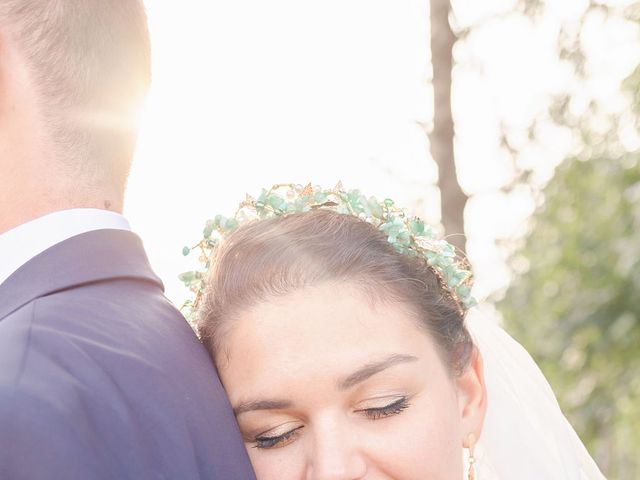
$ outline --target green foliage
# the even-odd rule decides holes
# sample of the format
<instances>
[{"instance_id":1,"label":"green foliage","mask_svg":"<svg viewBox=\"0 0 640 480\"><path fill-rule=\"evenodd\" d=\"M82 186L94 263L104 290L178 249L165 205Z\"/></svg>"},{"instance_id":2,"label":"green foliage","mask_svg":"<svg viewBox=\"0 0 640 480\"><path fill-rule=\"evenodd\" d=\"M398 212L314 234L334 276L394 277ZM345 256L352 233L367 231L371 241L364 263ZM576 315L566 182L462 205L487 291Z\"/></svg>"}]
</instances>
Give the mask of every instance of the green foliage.
<instances>
[{"instance_id":1,"label":"green foliage","mask_svg":"<svg viewBox=\"0 0 640 480\"><path fill-rule=\"evenodd\" d=\"M530 265L528 271L515 281L499 305L509 331L524 344L538 362L550 381L566 414L600 464L612 478L638 478L640 467L637 450L640 445L640 153L630 153L618 158L602 156L585 160L567 159L543 192L546 200L535 216L531 232L514 263Z\"/></svg>"},{"instance_id":2,"label":"green foliage","mask_svg":"<svg viewBox=\"0 0 640 480\"><path fill-rule=\"evenodd\" d=\"M569 159L559 167L554 178L544 190L545 202L535 217L531 232L515 262L529 264L529 271L517 279L498 306L504 316L507 328L521 341L539 363L555 390L563 409L597 461L611 478L640 478L640 463L637 452L640 442L640 154L636 153L617 158L602 157L585 160Z\"/></svg>"},{"instance_id":3,"label":"green foliage","mask_svg":"<svg viewBox=\"0 0 640 480\"><path fill-rule=\"evenodd\" d=\"M619 86L628 101L626 109L616 114L605 108L608 99L593 97L585 111L574 113L569 107L577 91L565 91L550 105L549 118L557 125L572 132L576 143L574 153L562 163L542 193L543 202L532 220L531 230L522 247L512 258L514 270L521 272L497 306L503 315L507 329L526 347L537 361L552 385L563 409L608 479L640 479L640 356L640 151L628 151L640 135L640 68L639 64ZM586 80L591 73L584 68L589 53L582 49L581 37L586 17L596 10L640 24L640 2L634 1L620 9L598 2L589 2L581 17L575 19L579 28L561 29L558 41L558 58L572 66L576 78Z\"/></svg>"}]
</instances>

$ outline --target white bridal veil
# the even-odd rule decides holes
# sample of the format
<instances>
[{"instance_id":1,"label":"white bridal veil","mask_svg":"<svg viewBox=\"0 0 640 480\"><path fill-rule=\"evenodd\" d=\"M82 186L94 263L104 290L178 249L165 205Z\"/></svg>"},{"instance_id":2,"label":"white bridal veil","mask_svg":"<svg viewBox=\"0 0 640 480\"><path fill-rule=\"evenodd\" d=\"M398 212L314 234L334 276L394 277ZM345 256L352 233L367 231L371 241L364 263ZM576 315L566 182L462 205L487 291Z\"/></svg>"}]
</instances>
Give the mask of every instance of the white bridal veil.
<instances>
[{"instance_id":1,"label":"white bridal veil","mask_svg":"<svg viewBox=\"0 0 640 480\"><path fill-rule=\"evenodd\" d=\"M552 390L539 368L524 348L491 320L472 310L468 317L468 328L483 357L488 401L484 426L476 448L476 479L483 480L600 480L605 478L562 413Z\"/></svg>"}]
</instances>

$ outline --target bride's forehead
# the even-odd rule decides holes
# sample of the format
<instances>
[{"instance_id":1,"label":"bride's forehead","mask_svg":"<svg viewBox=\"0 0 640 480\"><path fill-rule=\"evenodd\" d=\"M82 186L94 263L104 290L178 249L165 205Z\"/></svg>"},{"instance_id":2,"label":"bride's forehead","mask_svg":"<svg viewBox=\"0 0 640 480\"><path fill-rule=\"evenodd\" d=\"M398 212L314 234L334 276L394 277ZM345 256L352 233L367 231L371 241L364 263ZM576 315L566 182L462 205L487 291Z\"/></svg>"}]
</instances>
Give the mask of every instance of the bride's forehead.
<instances>
[{"instance_id":1,"label":"bride's forehead","mask_svg":"<svg viewBox=\"0 0 640 480\"><path fill-rule=\"evenodd\" d=\"M352 284L332 283L303 289L284 296L269 299L235 315L234 324L230 329L226 344L230 359L260 356L262 360L291 361L295 358L306 359L312 355L320 355L325 359L329 356L346 358L362 356L365 360L372 351L398 351L430 345L428 335L418 325L410 310L401 304L382 301L374 301Z\"/></svg>"},{"instance_id":2,"label":"bride's forehead","mask_svg":"<svg viewBox=\"0 0 640 480\"><path fill-rule=\"evenodd\" d=\"M241 322L249 322L267 327L286 326L295 329L325 329L330 326L355 327L370 327L377 323L379 327L394 328L405 327L414 323L405 321L413 318L410 306L392 300L382 292L376 297L352 282L327 282L317 285L301 288L280 296L270 296L235 317Z\"/></svg>"}]
</instances>

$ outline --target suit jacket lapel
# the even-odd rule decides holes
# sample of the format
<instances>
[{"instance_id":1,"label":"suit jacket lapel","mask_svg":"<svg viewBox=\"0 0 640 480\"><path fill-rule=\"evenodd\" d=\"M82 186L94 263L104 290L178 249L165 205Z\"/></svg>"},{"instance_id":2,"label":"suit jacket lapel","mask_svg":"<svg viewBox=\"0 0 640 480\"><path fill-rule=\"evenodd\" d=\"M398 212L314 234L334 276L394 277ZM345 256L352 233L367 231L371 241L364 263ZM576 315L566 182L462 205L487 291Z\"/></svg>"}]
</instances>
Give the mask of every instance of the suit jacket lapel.
<instances>
[{"instance_id":1,"label":"suit jacket lapel","mask_svg":"<svg viewBox=\"0 0 640 480\"><path fill-rule=\"evenodd\" d=\"M37 298L84 284L102 281L115 278L133 278L154 283L163 290L162 282L152 271L140 240L134 233L121 230L97 230L73 237L48 249L32 259L15 272L0 285L0 321L14 311Z\"/></svg>"}]
</instances>

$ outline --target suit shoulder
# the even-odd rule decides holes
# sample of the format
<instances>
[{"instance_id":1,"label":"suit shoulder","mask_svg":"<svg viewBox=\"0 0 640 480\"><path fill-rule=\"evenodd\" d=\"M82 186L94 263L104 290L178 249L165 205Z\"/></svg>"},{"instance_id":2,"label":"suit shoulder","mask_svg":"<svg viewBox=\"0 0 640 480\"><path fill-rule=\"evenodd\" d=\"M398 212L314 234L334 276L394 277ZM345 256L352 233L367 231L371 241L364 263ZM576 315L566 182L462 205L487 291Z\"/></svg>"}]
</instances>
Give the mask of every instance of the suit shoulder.
<instances>
[{"instance_id":1,"label":"suit shoulder","mask_svg":"<svg viewBox=\"0 0 640 480\"><path fill-rule=\"evenodd\" d=\"M28 478L36 480L50 478L54 473L62 478L79 478L78 475L88 475L92 478L104 478L97 476L96 463L102 463L83 438L78 433L76 426L62 412L57 409L55 403L15 386L0 385L0 458L0 478Z\"/></svg>"}]
</instances>

